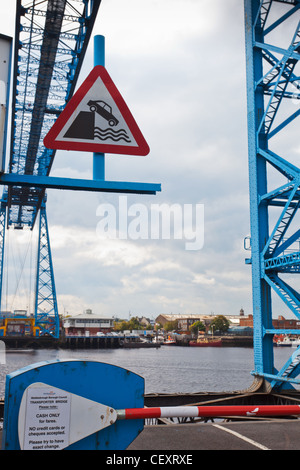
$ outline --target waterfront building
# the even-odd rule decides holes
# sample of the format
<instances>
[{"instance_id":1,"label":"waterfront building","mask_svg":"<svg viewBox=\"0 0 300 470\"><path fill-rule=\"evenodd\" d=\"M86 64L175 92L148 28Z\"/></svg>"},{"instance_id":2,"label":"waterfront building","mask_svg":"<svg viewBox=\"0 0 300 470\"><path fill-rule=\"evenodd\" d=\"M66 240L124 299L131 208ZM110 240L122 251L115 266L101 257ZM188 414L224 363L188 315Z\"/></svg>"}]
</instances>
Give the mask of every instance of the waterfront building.
<instances>
[{"instance_id":1,"label":"waterfront building","mask_svg":"<svg viewBox=\"0 0 300 470\"><path fill-rule=\"evenodd\" d=\"M143 316L144 317L137 317L139 323L146 328L152 326L153 326L154 321L150 319Z\"/></svg>"},{"instance_id":2,"label":"waterfront building","mask_svg":"<svg viewBox=\"0 0 300 470\"><path fill-rule=\"evenodd\" d=\"M277 319L272 319L273 328L278 329L300 329L300 320L296 319L286 319L283 315L279 315ZM240 318L240 326L245 327L249 327L253 328L253 316L252 314L247 317Z\"/></svg>"},{"instance_id":3,"label":"waterfront building","mask_svg":"<svg viewBox=\"0 0 300 470\"><path fill-rule=\"evenodd\" d=\"M214 317L213 315L188 314L161 314L155 319L156 323L160 323L163 328L166 323L176 321L178 322L178 330L188 332L191 325L197 321L201 321L206 327L210 327L209 326Z\"/></svg>"},{"instance_id":4,"label":"waterfront building","mask_svg":"<svg viewBox=\"0 0 300 470\"><path fill-rule=\"evenodd\" d=\"M30 317L34 316L34 314L28 314L27 310L14 310L13 312L11 311L0 311L0 321L5 320L6 318L25 317L31 316Z\"/></svg>"},{"instance_id":5,"label":"waterfront building","mask_svg":"<svg viewBox=\"0 0 300 470\"><path fill-rule=\"evenodd\" d=\"M114 326L114 318L108 317L104 317L101 315L93 313L92 310L88 309L84 313L68 317L64 319L63 324L65 331L66 336L95 336L99 333L110 333Z\"/></svg>"}]
</instances>

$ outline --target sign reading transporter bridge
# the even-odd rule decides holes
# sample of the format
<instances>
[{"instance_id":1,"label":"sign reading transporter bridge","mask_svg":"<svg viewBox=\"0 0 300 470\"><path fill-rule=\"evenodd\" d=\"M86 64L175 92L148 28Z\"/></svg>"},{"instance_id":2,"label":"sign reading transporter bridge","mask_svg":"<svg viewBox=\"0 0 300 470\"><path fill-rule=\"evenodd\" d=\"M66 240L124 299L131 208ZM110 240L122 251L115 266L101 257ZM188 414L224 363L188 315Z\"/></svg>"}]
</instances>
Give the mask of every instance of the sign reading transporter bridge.
<instances>
[{"instance_id":1,"label":"sign reading transporter bridge","mask_svg":"<svg viewBox=\"0 0 300 470\"><path fill-rule=\"evenodd\" d=\"M91 72L68 103L44 139L44 144L47 148L56 149L84 151L90 152L109 153L146 156L150 149L126 104L105 68L97 65Z\"/></svg>"},{"instance_id":2,"label":"sign reading transporter bridge","mask_svg":"<svg viewBox=\"0 0 300 470\"><path fill-rule=\"evenodd\" d=\"M96 216L100 218L96 228L97 236L102 239L127 239L136 240L140 239L145 240L149 239L154 240L160 239L169 240L173 238L175 240L185 240L185 250L199 250L203 248L204 242L204 204L170 204L165 203L159 204L151 204L149 209L145 204L139 203L128 205L128 201L127 196L119 196L118 207L110 203L103 203L98 206L96 212Z\"/></svg>"}]
</instances>

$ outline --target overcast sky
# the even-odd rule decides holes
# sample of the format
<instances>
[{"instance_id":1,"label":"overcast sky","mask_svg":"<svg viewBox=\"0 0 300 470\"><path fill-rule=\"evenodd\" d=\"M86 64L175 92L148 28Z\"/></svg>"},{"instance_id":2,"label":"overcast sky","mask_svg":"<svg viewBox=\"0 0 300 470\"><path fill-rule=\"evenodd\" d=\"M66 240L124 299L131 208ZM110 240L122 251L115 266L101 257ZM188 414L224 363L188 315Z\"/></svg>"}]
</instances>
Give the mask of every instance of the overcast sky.
<instances>
[{"instance_id":1,"label":"overcast sky","mask_svg":"<svg viewBox=\"0 0 300 470\"><path fill-rule=\"evenodd\" d=\"M127 204L141 203L149 210L155 204L204 205L204 244L201 250L186 250L185 240L150 240L124 240L101 238L96 230L100 219L96 212L99 205L109 203L118 209L119 195L52 190L48 192L47 210L59 308L60 313L78 314L88 308L99 314L126 318L138 315L154 318L162 313L237 314L243 306L246 315L252 313L251 268L244 263L249 254L244 249L244 238L250 234L248 179L246 87L243 2L239 0L147 0L102 0L94 32L106 37L106 68L130 109L150 147L150 154L145 157L106 155L106 179L160 183L163 191L154 196L127 196ZM87 153L57 151L51 175L92 178L92 155ZM4 308L26 308L31 301L28 289L35 284L27 268L16 292L16 284L19 274L17 268L9 276ZM13 250L17 265L17 250L21 260L27 250L33 274L36 245L28 239L37 235L27 232L15 234L10 230L9 243L19 245ZM93 45L91 41L78 84L82 82L93 67ZM13 34L13 14L10 23L6 18L0 33ZM274 317L282 313L281 304L274 302ZM3 12L8 2L0 0Z\"/></svg>"}]
</instances>

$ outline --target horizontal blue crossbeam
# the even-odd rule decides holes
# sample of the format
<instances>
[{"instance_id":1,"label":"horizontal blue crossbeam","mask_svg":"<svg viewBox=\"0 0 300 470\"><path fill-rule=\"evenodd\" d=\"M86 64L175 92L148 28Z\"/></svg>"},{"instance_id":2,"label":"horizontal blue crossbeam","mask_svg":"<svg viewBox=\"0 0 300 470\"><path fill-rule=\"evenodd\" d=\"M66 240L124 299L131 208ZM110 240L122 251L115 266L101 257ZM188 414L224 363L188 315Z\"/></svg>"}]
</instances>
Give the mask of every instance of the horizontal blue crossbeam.
<instances>
[{"instance_id":1,"label":"horizontal blue crossbeam","mask_svg":"<svg viewBox=\"0 0 300 470\"><path fill-rule=\"evenodd\" d=\"M265 270L277 268L277 270L282 267L292 266L300 264L300 252L295 252L293 253L289 253L285 255L281 256L279 256L265 260Z\"/></svg>"},{"instance_id":2,"label":"horizontal blue crossbeam","mask_svg":"<svg viewBox=\"0 0 300 470\"><path fill-rule=\"evenodd\" d=\"M83 191L106 192L130 193L147 194L155 194L161 190L161 185L154 183L127 182L115 181L92 180L45 176L29 175L22 175L11 173L7 173L0 176L0 184L7 186L17 186L19 185L23 187L52 189L73 190Z\"/></svg>"},{"instance_id":3,"label":"horizontal blue crossbeam","mask_svg":"<svg viewBox=\"0 0 300 470\"><path fill-rule=\"evenodd\" d=\"M282 329L277 328L274 328L270 329L264 329L264 334L277 335L299 335L299 329L286 329L288 328Z\"/></svg>"}]
</instances>

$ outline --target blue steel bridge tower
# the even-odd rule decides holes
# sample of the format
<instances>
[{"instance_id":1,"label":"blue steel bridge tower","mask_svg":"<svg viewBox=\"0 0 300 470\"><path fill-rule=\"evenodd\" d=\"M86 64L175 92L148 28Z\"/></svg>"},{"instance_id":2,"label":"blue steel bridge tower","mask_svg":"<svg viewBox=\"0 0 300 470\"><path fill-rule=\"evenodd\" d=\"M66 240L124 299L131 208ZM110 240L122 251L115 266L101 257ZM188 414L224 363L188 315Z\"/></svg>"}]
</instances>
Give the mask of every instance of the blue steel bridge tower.
<instances>
[{"instance_id":1,"label":"blue steel bridge tower","mask_svg":"<svg viewBox=\"0 0 300 470\"><path fill-rule=\"evenodd\" d=\"M246 60L247 82L248 131L251 237L251 258L245 261L252 265L253 316L254 328L254 383L269 391L293 388L295 384L300 384L298 376L300 372L300 348L294 350L289 360L278 369L274 367L273 338L274 334L299 334L299 330L274 329L272 322L272 300L277 296L294 316L300 320L300 293L299 289L300 255L299 247L300 233L299 225L300 185L299 153L286 155L284 144L292 135L288 130L295 129L296 119L300 114L300 77L298 68L300 56L300 0L244 0L245 14Z\"/></svg>"},{"instance_id":2,"label":"blue steel bridge tower","mask_svg":"<svg viewBox=\"0 0 300 470\"><path fill-rule=\"evenodd\" d=\"M46 187L37 186L33 183L24 185L18 180L24 175L35 176L48 176L54 160L55 151L47 149L43 146L43 139L73 93L91 34L101 0L15 0L16 12L13 58L11 144L8 166L8 175L13 176L17 182L4 185L0 208L0 305L2 291L4 250L5 246L5 230L11 228L21 230L27 226L32 230L39 215L39 225L37 273L35 299L35 315L36 325L40 327L42 333L57 338L59 334L59 320L46 211Z\"/></svg>"}]
</instances>

